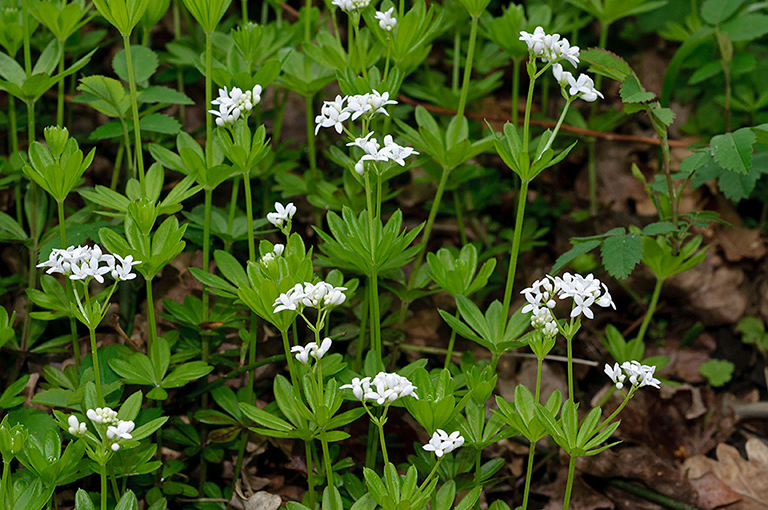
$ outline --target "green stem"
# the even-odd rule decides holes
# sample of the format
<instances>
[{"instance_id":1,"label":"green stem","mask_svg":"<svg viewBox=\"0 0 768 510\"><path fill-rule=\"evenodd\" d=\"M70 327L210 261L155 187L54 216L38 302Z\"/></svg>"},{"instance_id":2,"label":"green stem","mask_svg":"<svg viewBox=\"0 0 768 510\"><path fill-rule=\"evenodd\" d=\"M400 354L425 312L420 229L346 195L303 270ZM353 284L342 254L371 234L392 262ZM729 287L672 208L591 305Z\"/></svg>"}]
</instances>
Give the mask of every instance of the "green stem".
<instances>
[{"instance_id":1,"label":"green stem","mask_svg":"<svg viewBox=\"0 0 768 510\"><path fill-rule=\"evenodd\" d=\"M373 202L370 179L370 170L365 172L365 180L366 198L368 210L367 218L368 220L371 261L371 274L369 279L371 304L370 307L370 316L371 322L370 327L371 347L377 355L378 360L381 361L382 357L382 351L380 325L380 313L378 293L378 275L376 253L377 242L378 220L375 213L376 210Z\"/></svg>"},{"instance_id":2,"label":"green stem","mask_svg":"<svg viewBox=\"0 0 768 510\"><path fill-rule=\"evenodd\" d=\"M148 334L147 341L147 351L151 352L152 347L157 340L157 330L156 321L151 278L145 278L147 309Z\"/></svg>"},{"instance_id":3,"label":"green stem","mask_svg":"<svg viewBox=\"0 0 768 510\"><path fill-rule=\"evenodd\" d=\"M117 185L119 181L120 173L122 165L122 161L125 150L124 147L124 143L120 143L116 154L112 175L110 183L110 190L115 191L117 190Z\"/></svg>"},{"instance_id":4,"label":"green stem","mask_svg":"<svg viewBox=\"0 0 768 510\"><path fill-rule=\"evenodd\" d=\"M639 496L647 500L673 510L697 510L696 507L690 506L686 504L659 493L623 479L610 479L608 483L632 494Z\"/></svg>"},{"instance_id":5,"label":"green stem","mask_svg":"<svg viewBox=\"0 0 768 510\"><path fill-rule=\"evenodd\" d=\"M589 209L590 215L594 216L597 212L597 186L596 163L596 139L593 138L588 141L587 150L588 148L588 174L589 196Z\"/></svg>"},{"instance_id":6,"label":"green stem","mask_svg":"<svg viewBox=\"0 0 768 510\"><path fill-rule=\"evenodd\" d=\"M638 332L637 338L639 338L641 344L643 340L648 327L657 306L664 279L657 277L650 304Z\"/></svg>"},{"instance_id":7,"label":"green stem","mask_svg":"<svg viewBox=\"0 0 768 510\"><path fill-rule=\"evenodd\" d=\"M212 53L213 49L212 44L212 34L206 33L205 58L206 73L205 78L205 107L209 109L212 99ZM213 139L212 135L213 125L213 120L211 115L206 115L206 162L209 169L213 167L213 154L212 147Z\"/></svg>"},{"instance_id":8,"label":"green stem","mask_svg":"<svg viewBox=\"0 0 768 510\"><path fill-rule=\"evenodd\" d=\"M304 24L304 42L309 44L311 40L311 16L312 0L305 0L305 8L306 10Z\"/></svg>"},{"instance_id":9,"label":"green stem","mask_svg":"<svg viewBox=\"0 0 768 510\"><path fill-rule=\"evenodd\" d=\"M203 244L202 248L203 254L202 269L205 273L209 273L210 251L211 210L212 208L212 198L213 190L207 186L204 191L204 215ZM209 316L209 292L207 286L203 285L202 299L203 315L204 321L207 321Z\"/></svg>"},{"instance_id":10,"label":"green stem","mask_svg":"<svg viewBox=\"0 0 768 510\"><path fill-rule=\"evenodd\" d=\"M386 444L383 426L382 422L377 423L378 430L378 434L383 457L384 466L387 466L389 463L389 459Z\"/></svg>"},{"instance_id":11,"label":"green stem","mask_svg":"<svg viewBox=\"0 0 768 510\"><path fill-rule=\"evenodd\" d=\"M123 146L125 150L127 166L133 178L137 178L137 167L133 159L131 151L129 130L125 121L121 116L120 121L123 128ZM117 178L113 177L113 182L117 183Z\"/></svg>"},{"instance_id":12,"label":"green stem","mask_svg":"<svg viewBox=\"0 0 768 510\"><path fill-rule=\"evenodd\" d=\"M446 354L444 368L447 369L449 368L451 362L453 351L456 335L456 331L452 329ZM458 320L460 316L460 312L457 310L455 317Z\"/></svg>"},{"instance_id":13,"label":"green stem","mask_svg":"<svg viewBox=\"0 0 768 510\"><path fill-rule=\"evenodd\" d=\"M568 398L570 402L574 403L574 392L573 369L572 338L566 338L567 346L567 365L568 387Z\"/></svg>"},{"instance_id":14,"label":"green stem","mask_svg":"<svg viewBox=\"0 0 768 510\"><path fill-rule=\"evenodd\" d=\"M523 498L522 507L523 510L527 510L528 499L530 492L531 481L533 470L533 460L534 460L536 441L531 441L529 448L528 461L526 471L526 478ZM538 404L540 399L542 365L543 359L541 358L537 358L537 375L535 391L535 398L534 402Z\"/></svg>"},{"instance_id":15,"label":"green stem","mask_svg":"<svg viewBox=\"0 0 768 510\"><path fill-rule=\"evenodd\" d=\"M570 105L574 99L569 99L565 104L555 127L547 143L542 151L539 152L542 154L551 147L557 135L566 115ZM541 155L536 160L540 159Z\"/></svg>"},{"instance_id":16,"label":"green stem","mask_svg":"<svg viewBox=\"0 0 768 510\"><path fill-rule=\"evenodd\" d=\"M600 423L595 430L597 434L614 420L623 409L629 401L633 395L637 387L633 386L624 398L622 402L614 412L613 412Z\"/></svg>"},{"instance_id":17,"label":"green stem","mask_svg":"<svg viewBox=\"0 0 768 510\"><path fill-rule=\"evenodd\" d=\"M57 118L57 126L64 127L64 95L65 79L63 75L65 67L65 53L64 49L66 41L59 41L61 45L62 50L58 66L58 72L60 76L58 83Z\"/></svg>"},{"instance_id":18,"label":"green stem","mask_svg":"<svg viewBox=\"0 0 768 510\"><path fill-rule=\"evenodd\" d=\"M511 300L514 281L519 254L523 227L523 222L529 183L527 180L522 180L519 192L512 247L510 254L509 265L504 296L502 321L506 324L511 304Z\"/></svg>"},{"instance_id":19,"label":"green stem","mask_svg":"<svg viewBox=\"0 0 768 510\"><path fill-rule=\"evenodd\" d=\"M4 460L4 464L2 477L2 481L0 484L0 498L3 502L3 508L14 508L14 499L11 476L11 461Z\"/></svg>"},{"instance_id":20,"label":"green stem","mask_svg":"<svg viewBox=\"0 0 768 510\"><path fill-rule=\"evenodd\" d=\"M95 328L89 326L89 331L91 350L93 367L98 404L103 407L105 405L105 401L103 397L99 364L98 355L98 348L96 343ZM86 288L86 298L88 295L88 291Z\"/></svg>"},{"instance_id":21,"label":"green stem","mask_svg":"<svg viewBox=\"0 0 768 510\"><path fill-rule=\"evenodd\" d=\"M471 75L478 27L479 17L472 16L471 21L470 37L465 69L464 70L464 74L460 99L457 111L457 117L463 117L468 95L470 79Z\"/></svg>"},{"instance_id":22,"label":"green stem","mask_svg":"<svg viewBox=\"0 0 768 510\"><path fill-rule=\"evenodd\" d=\"M435 464L425 480L419 487L417 493L420 493L429 483L433 477L437 472L439 466L441 462L444 457L439 457Z\"/></svg>"},{"instance_id":23,"label":"green stem","mask_svg":"<svg viewBox=\"0 0 768 510\"><path fill-rule=\"evenodd\" d=\"M422 235L421 246L417 255L411 275L408 282L408 287L412 288L419 270L424 258L433 226L446 185L450 171L451 170L443 167L441 176L424 231Z\"/></svg>"},{"instance_id":24,"label":"green stem","mask_svg":"<svg viewBox=\"0 0 768 510\"><path fill-rule=\"evenodd\" d=\"M312 449L311 446L311 440L305 441L305 449L307 472L308 495L309 501L309 508L314 510L316 502L315 487L314 481Z\"/></svg>"},{"instance_id":25,"label":"green stem","mask_svg":"<svg viewBox=\"0 0 768 510\"><path fill-rule=\"evenodd\" d=\"M285 331L281 331L286 360L287 362L292 384L294 385L296 384L295 377L296 377L295 373L293 356L291 353L291 348L290 344L287 330L283 330Z\"/></svg>"},{"instance_id":26,"label":"green stem","mask_svg":"<svg viewBox=\"0 0 768 510\"><path fill-rule=\"evenodd\" d=\"M134 69L132 65L132 57L130 40L129 35L124 35L123 39L125 50L128 75L133 122L135 147L135 155L141 189L144 190L144 170L140 123L138 108L137 93L136 83L134 73ZM211 116L205 116L208 118Z\"/></svg>"},{"instance_id":27,"label":"green stem","mask_svg":"<svg viewBox=\"0 0 768 510\"><path fill-rule=\"evenodd\" d=\"M29 25L29 5L27 0L22 0L21 4L22 20L23 45L24 65L26 77L29 78L32 74L31 49L31 33Z\"/></svg>"},{"instance_id":28,"label":"green stem","mask_svg":"<svg viewBox=\"0 0 768 510\"><path fill-rule=\"evenodd\" d=\"M240 438L238 444L238 451L234 470L232 482L232 486L235 487L241 475L244 453L247 442L248 436L247 432L244 429L240 434ZM228 508L232 507L228 504Z\"/></svg>"},{"instance_id":29,"label":"green stem","mask_svg":"<svg viewBox=\"0 0 768 510\"><path fill-rule=\"evenodd\" d=\"M237 200L239 193L239 179L234 179L231 193L229 211L227 225L227 233L232 236L234 220L236 215L237 205ZM231 248L232 243L227 243L226 250L229 253Z\"/></svg>"},{"instance_id":30,"label":"green stem","mask_svg":"<svg viewBox=\"0 0 768 510\"><path fill-rule=\"evenodd\" d=\"M575 463L576 457L570 456L567 481L563 504L563 510L568 510L573 486L573 481L575 473Z\"/></svg>"},{"instance_id":31,"label":"green stem","mask_svg":"<svg viewBox=\"0 0 768 510\"><path fill-rule=\"evenodd\" d=\"M527 65L527 69L529 77L529 83L526 101L526 107L524 115L523 136L523 153L527 156L529 143L530 119L533 95L536 78L536 66L535 61L530 61Z\"/></svg>"},{"instance_id":32,"label":"green stem","mask_svg":"<svg viewBox=\"0 0 768 510\"><path fill-rule=\"evenodd\" d=\"M75 366L79 368L80 362L80 354L78 337L77 332L77 326L75 318L76 317L70 316L69 319L72 338L73 356L75 360ZM57 201L58 219L59 224L60 240L62 249L66 249L67 245L67 241L65 223L65 218L63 205L63 201ZM66 292L68 296L71 294L72 281L68 277L65 281Z\"/></svg>"},{"instance_id":33,"label":"green stem","mask_svg":"<svg viewBox=\"0 0 768 510\"><path fill-rule=\"evenodd\" d=\"M243 177L246 205L246 216L248 232L248 241L249 261L254 262L256 261L254 224L253 219L253 208L251 184L250 179L250 174L247 172L243 172Z\"/></svg>"},{"instance_id":34,"label":"green stem","mask_svg":"<svg viewBox=\"0 0 768 510\"><path fill-rule=\"evenodd\" d=\"M361 315L357 347L355 361L355 366L354 370L358 372L361 370L363 357L362 355L365 343L365 335L369 310L368 311L369 303L369 290L371 285L369 276L368 284L362 294L362 299L360 317Z\"/></svg>"},{"instance_id":35,"label":"green stem","mask_svg":"<svg viewBox=\"0 0 768 510\"><path fill-rule=\"evenodd\" d=\"M275 105L273 121L273 134L272 138L273 146L276 149L279 145L283 123L286 105L289 92L288 90L284 90L281 98L279 100L279 91L275 95Z\"/></svg>"},{"instance_id":36,"label":"green stem","mask_svg":"<svg viewBox=\"0 0 768 510\"><path fill-rule=\"evenodd\" d=\"M328 442L326 438L326 431L322 429L320 435L321 444L323 455L324 466L326 474L327 484L330 488L331 487L335 486L334 481L334 474L329 451Z\"/></svg>"},{"instance_id":37,"label":"green stem","mask_svg":"<svg viewBox=\"0 0 768 510\"><path fill-rule=\"evenodd\" d=\"M100 506L101 510L107 510L107 499L108 495L107 480L106 465L101 463L100 468L100 478L101 496Z\"/></svg>"},{"instance_id":38,"label":"green stem","mask_svg":"<svg viewBox=\"0 0 768 510\"><path fill-rule=\"evenodd\" d=\"M241 4L242 22L244 24L248 23L249 19L248 14L248 0L241 0Z\"/></svg>"}]
</instances>

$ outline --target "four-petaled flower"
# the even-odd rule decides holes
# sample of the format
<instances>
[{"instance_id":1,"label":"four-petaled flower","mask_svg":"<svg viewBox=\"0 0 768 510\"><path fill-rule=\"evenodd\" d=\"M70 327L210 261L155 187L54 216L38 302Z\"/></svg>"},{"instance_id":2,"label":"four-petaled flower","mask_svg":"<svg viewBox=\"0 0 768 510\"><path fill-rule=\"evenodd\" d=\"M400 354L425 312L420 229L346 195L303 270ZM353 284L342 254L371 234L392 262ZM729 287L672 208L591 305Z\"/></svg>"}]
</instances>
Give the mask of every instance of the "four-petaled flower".
<instances>
[{"instance_id":1,"label":"four-petaled flower","mask_svg":"<svg viewBox=\"0 0 768 510\"><path fill-rule=\"evenodd\" d=\"M432 451L439 458L445 454L450 453L463 445L465 439L461 436L460 431L456 431L450 434L441 429L437 429L435 433L432 436L429 442L421 447L426 451Z\"/></svg>"}]
</instances>

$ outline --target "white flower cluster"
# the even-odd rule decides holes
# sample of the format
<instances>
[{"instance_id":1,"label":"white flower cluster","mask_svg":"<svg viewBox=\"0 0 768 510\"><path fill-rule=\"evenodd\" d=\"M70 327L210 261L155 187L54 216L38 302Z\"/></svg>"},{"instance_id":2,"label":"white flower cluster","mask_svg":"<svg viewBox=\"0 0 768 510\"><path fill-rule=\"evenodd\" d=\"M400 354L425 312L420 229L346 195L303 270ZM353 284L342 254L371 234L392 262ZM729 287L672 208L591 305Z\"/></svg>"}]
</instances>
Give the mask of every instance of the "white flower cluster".
<instances>
[{"instance_id":1,"label":"white flower cluster","mask_svg":"<svg viewBox=\"0 0 768 510\"><path fill-rule=\"evenodd\" d=\"M297 211L297 209L293 203L289 203L285 206L276 201L275 206L275 212L271 212L267 214L267 220L274 225L280 228L287 222L290 221Z\"/></svg>"},{"instance_id":2,"label":"white flower cluster","mask_svg":"<svg viewBox=\"0 0 768 510\"><path fill-rule=\"evenodd\" d=\"M360 95L347 96L343 97L339 95L332 101L325 101L321 110L321 114L315 117L316 126L315 133L316 135L321 127L334 127L337 133L341 133L343 129L343 122L349 119L356 120L363 115L368 114L372 116L377 113L381 113L390 116L384 107L393 104L397 104L397 101L389 99L389 92L380 93L374 89L372 92Z\"/></svg>"},{"instance_id":3,"label":"white flower cluster","mask_svg":"<svg viewBox=\"0 0 768 510\"><path fill-rule=\"evenodd\" d=\"M385 12L377 11L374 17L379 20L379 25L383 30L388 31L392 31L397 24L397 20L393 17L394 7L392 7Z\"/></svg>"},{"instance_id":4,"label":"white flower cluster","mask_svg":"<svg viewBox=\"0 0 768 510\"><path fill-rule=\"evenodd\" d=\"M618 390L624 388L624 384L628 379L630 386L637 387L651 386L655 388L660 388L660 381L653 377L656 368L655 366L643 365L639 362L634 360L625 362L620 366L617 362L612 368L609 364L605 365L604 371L613 382Z\"/></svg>"},{"instance_id":5,"label":"white flower cluster","mask_svg":"<svg viewBox=\"0 0 768 510\"><path fill-rule=\"evenodd\" d=\"M317 360L321 359L328 351L333 343L330 338L326 337L318 347L317 342L310 342L304 346L295 346L291 348L291 352L295 354L296 359L302 364L309 365L309 358L311 357Z\"/></svg>"},{"instance_id":6,"label":"white flower cluster","mask_svg":"<svg viewBox=\"0 0 768 510\"><path fill-rule=\"evenodd\" d=\"M243 91L239 88L235 87L229 92L226 87L219 89L219 96L215 99L211 101L211 105L218 106L218 110L209 110L210 113L216 116L216 125L223 126L236 122L244 112L248 113L252 110L254 105L258 104L261 100L262 87L257 84L250 90Z\"/></svg>"},{"instance_id":7,"label":"white flower cluster","mask_svg":"<svg viewBox=\"0 0 768 510\"><path fill-rule=\"evenodd\" d=\"M346 12L351 12L357 10L361 10L366 7L370 4L370 0L333 0L332 5L338 6L342 10Z\"/></svg>"},{"instance_id":8,"label":"white flower cluster","mask_svg":"<svg viewBox=\"0 0 768 510\"><path fill-rule=\"evenodd\" d=\"M587 318L592 319L594 315L590 307L595 304L601 307L616 307L606 285L602 283L591 274L586 277L576 274L565 273L562 278L548 275L543 279L535 281L532 285L520 292L525 296L527 303L522 309L522 313L533 312L532 325L538 328L551 328L554 324L554 318L551 311L556 305L555 296L559 299L572 298L574 305L569 316L576 317L583 314Z\"/></svg>"},{"instance_id":9,"label":"white flower cluster","mask_svg":"<svg viewBox=\"0 0 768 510\"><path fill-rule=\"evenodd\" d=\"M338 306L344 303L346 299L344 292L348 289L344 287L335 287L330 284L321 281L315 284L308 282L301 284L297 284L287 292L280 294L273 304L275 313L286 310L295 311L301 307L312 307L320 309L334 306Z\"/></svg>"},{"instance_id":10,"label":"white flower cluster","mask_svg":"<svg viewBox=\"0 0 768 510\"><path fill-rule=\"evenodd\" d=\"M564 88L569 87L568 92L571 97L575 96L587 102L593 102L599 97L604 98L603 94L595 88L595 84L591 77L583 73L579 75L577 80L572 73L563 70L561 64L553 64L552 68L553 74L557 82Z\"/></svg>"},{"instance_id":11,"label":"white flower cluster","mask_svg":"<svg viewBox=\"0 0 768 510\"><path fill-rule=\"evenodd\" d=\"M284 251L286 245L282 244L275 244L272 252L267 253L262 257L260 261L263 265L267 266L278 257L280 257Z\"/></svg>"},{"instance_id":12,"label":"white flower cluster","mask_svg":"<svg viewBox=\"0 0 768 510\"><path fill-rule=\"evenodd\" d=\"M370 132L364 137L356 138L354 142L347 143L347 146L356 146L362 149L365 153L355 165L354 169L360 175L364 175L364 161L393 161L401 166L405 166L405 158L420 154L411 147L401 146L394 142L392 135L386 135L384 139L384 145L382 148L376 138L371 138L374 133Z\"/></svg>"},{"instance_id":13,"label":"white flower cluster","mask_svg":"<svg viewBox=\"0 0 768 510\"><path fill-rule=\"evenodd\" d=\"M426 451L433 451L438 458L442 457L445 454L450 453L463 445L465 441L458 430L449 435L443 429L437 429L435 433L432 436L429 442L421 447Z\"/></svg>"},{"instance_id":14,"label":"white flower cluster","mask_svg":"<svg viewBox=\"0 0 768 510\"><path fill-rule=\"evenodd\" d=\"M107 407L102 408L88 409L86 415L94 425L101 426L106 426L106 437L111 441L110 448L114 451L118 451L120 447L119 440L132 440L132 435L135 425L133 421L129 421L119 420L117 412ZM83 437L87 432L87 428L85 422L80 422L75 415L71 415L68 419L69 428L68 429L69 433L78 437Z\"/></svg>"},{"instance_id":15,"label":"white flower cluster","mask_svg":"<svg viewBox=\"0 0 768 510\"><path fill-rule=\"evenodd\" d=\"M342 385L339 389L351 389L354 397L362 401L372 400L380 405L393 402L398 399L403 397L410 396L418 400L418 397L415 392L416 388L407 378L394 373L379 372L374 378L369 377L361 378L354 378L350 384Z\"/></svg>"},{"instance_id":16,"label":"white flower cluster","mask_svg":"<svg viewBox=\"0 0 768 510\"><path fill-rule=\"evenodd\" d=\"M109 273L114 280L121 281L134 279L137 275L132 272L132 267L141 263L140 261L134 261L132 256L123 257L104 253L98 245L91 247L83 245L75 247L71 246L66 249L53 249L48 260L38 265L37 267L47 267L47 274L61 273L73 280L85 280L91 277L100 283L104 283L104 275Z\"/></svg>"},{"instance_id":17,"label":"white flower cluster","mask_svg":"<svg viewBox=\"0 0 768 510\"><path fill-rule=\"evenodd\" d=\"M542 26L537 26L532 34L524 31L520 32L519 40L524 41L527 45L531 54L536 57L540 58L544 61L550 61L555 63L561 60L566 60L576 67L579 62L579 47L570 45L569 41L558 34L546 34Z\"/></svg>"}]
</instances>

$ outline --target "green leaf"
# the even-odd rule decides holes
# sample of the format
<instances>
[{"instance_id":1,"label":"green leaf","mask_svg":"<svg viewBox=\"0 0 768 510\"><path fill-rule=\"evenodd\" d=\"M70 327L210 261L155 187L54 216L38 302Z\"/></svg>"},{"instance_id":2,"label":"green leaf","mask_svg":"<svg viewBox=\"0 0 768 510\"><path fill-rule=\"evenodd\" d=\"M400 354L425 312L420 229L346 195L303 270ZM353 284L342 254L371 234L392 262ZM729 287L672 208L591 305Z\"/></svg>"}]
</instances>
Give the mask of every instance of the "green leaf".
<instances>
[{"instance_id":1,"label":"green leaf","mask_svg":"<svg viewBox=\"0 0 768 510\"><path fill-rule=\"evenodd\" d=\"M621 98L624 103L643 103L651 101L655 98L655 94L646 90L640 83L634 75L630 75L622 83L620 89L620 94Z\"/></svg>"},{"instance_id":2,"label":"green leaf","mask_svg":"<svg viewBox=\"0 0 768 510\"><path fill-rule=\"evenodd\" d=\"M153 113L140 119L140 130L167 134L178 134L181 130L181 125L177 119L159 113Z\"/></svg>"},{"instance_id":3,"label":"green leaf","mask_svg":"<svg viewBox=\"0 0 768 510\"><path fill-rule=\"evenodd\" d=\"M190 105L194 104L194 101L186 95L174 89L162 86L150 86L141 91L138 95L137 100L141 103L158 103L177 104Z\"/></svg>"},{"instance_id":4,"label":"green leaf","mask_svg":"<svg viewBox=\"0 0 768 510\"><path fill-rule=\"evenodd\" d=\"M753 146L756 141L756 135L750 128L741 128L734 132L713 136L710 142L710 148L715 159L722 167L737 173L744 174L748 173L752 165L752 158Z\"/></svg>"},{"instance_id":5,"label":"green leaf","mask_svg":"<svg viewBox=\"0 0 768 510\"><path fill-rule=\"evenodd\" d=\"M643 249L641 235L632 233L622 235L612 236L604 240L601 247L601 252L603 264L611 276L620 279L625 279L642 259Z\"/></svg>"},{"instance_id":6,"label":"green leaf","mask_svg":"<svg viewBox=\"0 0 768 510\"><path fill-rule=\"evenodd\" d=\"M155 72L158 66L158 59L157 54L145 46L130 45L135 82L139 83L147 81ZM129 82L128 70L125 49L118 52L115 56L112 63L113 69L118 76L125 82Z\"/></svg>"},{"instance_id":7,"label":"green leaf","mask_svg":"<svg viewBox=\"0 0 768 510\"><path fill-rule=\"evenodd\" d=\"M573 248L561 255L556 261L551 271L552 274L556 274L570 262L580 256L591 251L602 244L602 240L598 239L588 240L589 241L578 242L574 244Z\"/></svg>"},{"instance_id":8,"label":"green leaf","mask_svg":"<svg viewBox=\"0 0 768 510\"><path fill-rule=\"evenodd\" d=\"M701 7L701 16L703 20L710 24L715 25L720 24L734 14L744 2L746 0L705 0Z\"/></svg>"},{"instance_id":9,"label":"green leaf","mask_svg":"<svg viewBox=\"0 0 768 510\"><path fill-rule=\"evenodd\" d=\"M191 361L177 367L168 375L164 378L161 384L162 388L174 388L182 386L193 380L195 380L206 375L212 371L213 367L201 361Z\"/></svg>"},{"instance_id":10,"label":"green leaf","mask_svg":"<svg viewBox=\"0 0 768 510\"><path fill-rule=\"evenodd\" d=\"M699 369L701 374L707 378L711 386L716 387L722 386L731 380L734 371L735 365L731 362L727 360L715 359L710 359L710 360L702 364Z\"/></svg>"}]
</instances>

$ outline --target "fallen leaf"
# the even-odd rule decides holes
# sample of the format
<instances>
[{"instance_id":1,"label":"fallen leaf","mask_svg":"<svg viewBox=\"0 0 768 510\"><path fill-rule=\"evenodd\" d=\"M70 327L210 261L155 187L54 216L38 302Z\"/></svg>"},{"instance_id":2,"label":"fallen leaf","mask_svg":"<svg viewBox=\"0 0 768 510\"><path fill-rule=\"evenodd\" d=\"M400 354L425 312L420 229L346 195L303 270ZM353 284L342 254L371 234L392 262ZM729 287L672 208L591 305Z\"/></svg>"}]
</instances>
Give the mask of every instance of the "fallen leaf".
<instances>
[{"instance_id":1,"label":"fallen leaf","mask_svg":"<svg viewBox=\"0 0 768 510\"><path fill-rule=\"evenodd\" d=\"M250 496L246 502L245 500L245 510L277 510L282 503L282 499L280 496L263 491L259 491Z\"/></svg>"},{"instance_id":2,"label":"fallen leaf","mask_svg":"<svg viewBox=\"0 0 768 510\"><path fill-rule=\"evenodd\" d=\"M766 474L768 470L768 446L759 439L755 438L749 438L745 446L747 458L743 458L735 447L722 443L718 444L716 451L717 460L701 455L697 455L686 460L684 467L688 469L688 477L693 480L702 478L710 472L718 479L741 497L740 510L763 510L768 509L768 478ZM699 492L700 498L707 494Z\"/></svg>"}]
</instances>

